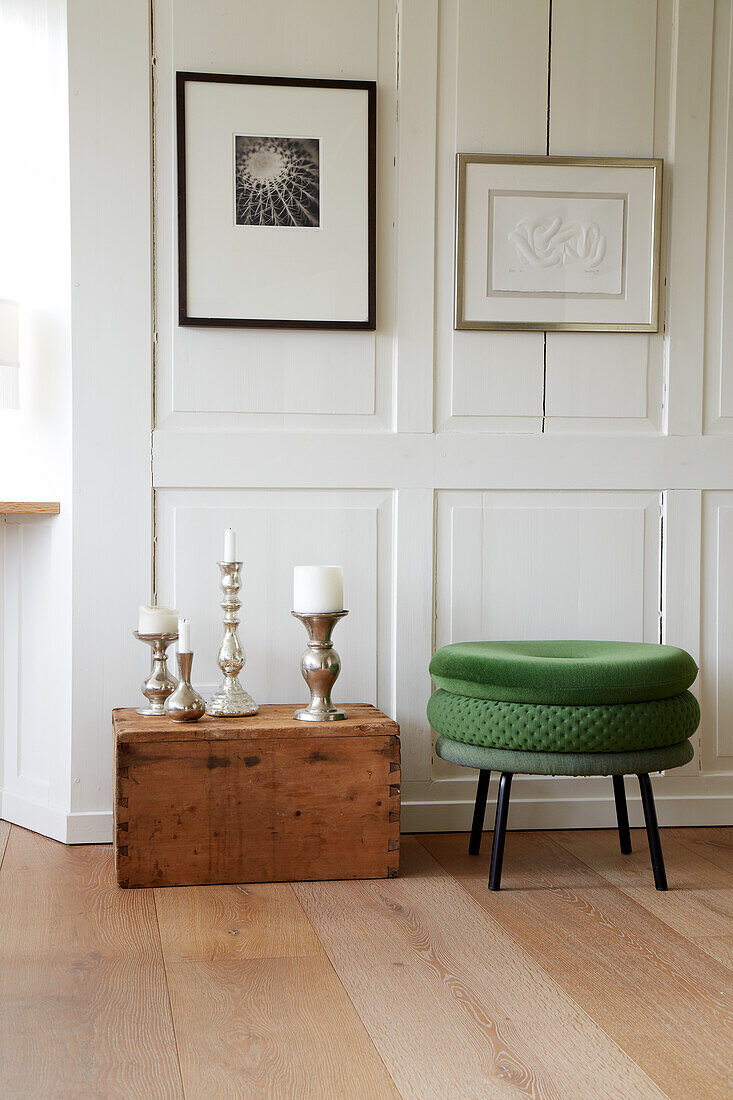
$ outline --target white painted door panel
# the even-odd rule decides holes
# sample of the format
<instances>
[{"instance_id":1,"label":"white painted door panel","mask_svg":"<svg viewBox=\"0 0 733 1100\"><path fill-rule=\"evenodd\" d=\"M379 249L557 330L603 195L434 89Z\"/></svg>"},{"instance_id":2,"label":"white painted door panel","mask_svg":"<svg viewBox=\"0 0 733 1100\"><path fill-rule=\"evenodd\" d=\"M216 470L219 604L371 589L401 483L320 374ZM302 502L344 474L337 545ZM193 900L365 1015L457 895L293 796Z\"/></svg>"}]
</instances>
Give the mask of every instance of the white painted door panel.
<instances>
[{"instance_id":1,"label":"white painted door panel","mask_svg":"<svg viewBox=\"0 0 733 1100\"><path fill-rule=\"evenodd\" d=\"M733 454L729 442L733 386L728 363L727 216L731 1L716 4L710 211L706 210L714 0L311 0L246 0L242 3L154 0L156 187L157 426L152 447L157 504L157 595L189 612L194 624L197 678L209 688L218 679L214 657L221 633L215 561L226 524L238 528L245 565L241 635L248 654L243 680L260 701L304 698L298 667L305 632L289 615L292 565L321 560L344 564L350 613L334 635L344 663L337 698L374 700L402 722L406 828L465 828L474 791L473 776L435 761L424 709L431 689L427 668L434 647L463 638L623 638L681 644L700 660L704 720L700 752L688 767L655 781L662 823L721 820L731 794L733 699L727 695L733 552ZM377 334L182 330L175 325L175 200L172 79L176 68L379 80L378 325ZM662 313L665 328L658 335L453 332L454 172L457 152L660 157L665 159ZM612 824L613 806L607 781L518 780L513 820L516 825ZM706 435L700 432L704 371Z\"/></svg>"}]
</instances>

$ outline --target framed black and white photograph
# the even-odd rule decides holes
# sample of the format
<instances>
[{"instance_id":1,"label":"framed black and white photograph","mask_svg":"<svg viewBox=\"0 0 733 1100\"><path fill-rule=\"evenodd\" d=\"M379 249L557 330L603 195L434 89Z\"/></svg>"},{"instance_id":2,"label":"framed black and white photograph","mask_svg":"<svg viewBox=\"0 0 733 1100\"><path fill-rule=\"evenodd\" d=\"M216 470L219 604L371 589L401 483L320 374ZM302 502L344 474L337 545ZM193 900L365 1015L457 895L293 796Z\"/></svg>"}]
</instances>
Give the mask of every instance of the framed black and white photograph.
<instances>
[{"instance_id":1,"label":"framed black and white photograph","mask_svg":"<svg viewBox=\"0 0 733 1100\"><path fill-rule=\"evenodd\" d=\"M375 224L376 220L376 83L369 81L313 80L178 72L177 78L179 324L184 325L375 329L376 290Z\"/></svg>"},{"instance_id":2,"label":"framed black and white photograph","mask_svg":"<svg viewBox=\"0 0 733 1100\"><path fill-rule=\"evenodd\" d=\"M484 154L457 154L456 197L455 328L651 332L658 331L662 161L655 159L507 156Z\"/></svg>"}]
</instances>

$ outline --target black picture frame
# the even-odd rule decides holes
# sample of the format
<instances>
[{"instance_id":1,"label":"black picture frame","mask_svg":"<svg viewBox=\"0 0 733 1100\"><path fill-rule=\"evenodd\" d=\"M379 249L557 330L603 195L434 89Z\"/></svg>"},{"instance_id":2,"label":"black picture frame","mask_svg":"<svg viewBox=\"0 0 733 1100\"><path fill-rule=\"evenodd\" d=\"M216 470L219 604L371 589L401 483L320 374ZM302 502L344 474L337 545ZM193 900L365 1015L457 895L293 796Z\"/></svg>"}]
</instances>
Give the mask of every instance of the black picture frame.
<instances>
[{"instance_id":1,"label":"black picture frame","mask_svg":"<svg viewBox=\"0 0 733 1100\"><path fill-rule=\"evenodd\" d=\"M177 193L178 251L178 321L180 326L260 328L376 330L376 81L362 81L253 76L179 71L176 75ZM199 82L358 90L366 91L368 97L367 144L368 179L367 183L368 253L368 313L366 319L351 320L235 318L191 315L188 310L187 273L186 126L186 84L195 81Z\"/></svg>"}]
</instances>

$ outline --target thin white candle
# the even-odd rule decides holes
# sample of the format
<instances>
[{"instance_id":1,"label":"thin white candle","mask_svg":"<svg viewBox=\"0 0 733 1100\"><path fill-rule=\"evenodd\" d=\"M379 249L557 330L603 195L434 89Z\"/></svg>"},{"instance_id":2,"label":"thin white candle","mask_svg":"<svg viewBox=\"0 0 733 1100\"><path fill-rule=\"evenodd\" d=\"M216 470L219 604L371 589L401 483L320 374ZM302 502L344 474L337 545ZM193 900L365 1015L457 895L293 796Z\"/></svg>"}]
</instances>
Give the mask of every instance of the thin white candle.
<instances>
[{"instance_id":1,"label":"thin white candle","mask_svg":"<svg viewBox=\"0 0 733 1100\"><path fill-rule=\"evenodd\" d=\"M188 653L192 652L191 647L191 634L190 621L186 619L179 619L178 624L178 651L181 653Z\"/></svg>"},{"instance_id":2,"label":"thin white candle","mask_svg":"<svg viewBox=\"0 0 733 1100\"><path fill-rule=\"evenodd\" d=\"M236 531L231 528L226 528L224 534L224 562L231 563L237 561L236 554Z\"/></svg>"},{"instance_id":3,"label":"thin white candle","mask_svg":"<svg viewBox=\"0 0 733 1100\"><path fill-rule=\"evenodd\" d=\"M294 572L293 610L302 614L310 614L338 612L343 610L343 570L341 566L295 566Z\"/></svg>"},{"instance_id":4,"label":"thin white candle","mask_svg":"<svg viewBox=\"0 0 733 1100\"><path fill-rule=\"evenodd\" d=\"M139 634L160 634L167 633L176 634L178 626L178 610L172 608L153 606L140 606L138 630Z\"/></svg>"}]
</instances>

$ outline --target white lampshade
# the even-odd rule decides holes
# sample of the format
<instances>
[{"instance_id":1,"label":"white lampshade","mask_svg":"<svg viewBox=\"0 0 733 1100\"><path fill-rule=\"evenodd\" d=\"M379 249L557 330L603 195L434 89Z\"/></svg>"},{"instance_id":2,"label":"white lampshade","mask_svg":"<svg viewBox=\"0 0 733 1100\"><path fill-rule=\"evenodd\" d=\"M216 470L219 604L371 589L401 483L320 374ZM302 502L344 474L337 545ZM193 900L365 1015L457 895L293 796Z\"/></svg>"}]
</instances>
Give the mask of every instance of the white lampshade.
<instances>
[{"instance_id":1,"label":"white lampshade","mask_svg":"<svg viewBox=\"0 0 733 1100\"><path fill-rule=\"evenodd\" d=\"M0 408L18 409L19 404L19 304L13 301L0 299Z\"/></svg>"}]
</instances>

